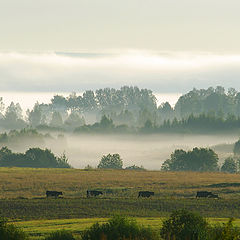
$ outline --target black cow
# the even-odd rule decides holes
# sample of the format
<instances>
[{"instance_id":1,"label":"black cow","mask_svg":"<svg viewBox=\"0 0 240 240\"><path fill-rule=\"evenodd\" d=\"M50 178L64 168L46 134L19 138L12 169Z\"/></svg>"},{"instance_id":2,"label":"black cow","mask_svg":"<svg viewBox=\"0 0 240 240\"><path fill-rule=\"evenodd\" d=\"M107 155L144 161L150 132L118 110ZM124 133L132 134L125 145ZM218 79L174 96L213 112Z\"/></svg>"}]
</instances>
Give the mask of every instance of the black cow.
<instances>
[{"instance_id":1,"label":"black cow","mask_svg":"<svg viewBox=\"0 0 240 240\"><path fill-rule=\"evenodd\" d=\"M213 192L203 191L198 191L196 197L197 198L218 198L218 195L216 194L211 193Z\"/></svg>"},{"instance_id":2,"label":"black cow","mask_svg":"<svg viewBox=\"0 0 240 240\"><path fill-rule=\"evenodd\" d=\"M146 191L140 191L138 195L138 199L140 197L145 197L149 198L150 196L154 196L154 192Z\"/></svg>"},{"instance_id":3,"label":"black cow","mask_svg":"<svg viewBox=\"0 0 240 240\"><path fill-rule=\"evenodd\" d=\"M46 195L48 199L48 197L53 197L57 198L60 196L58 195L63 195L63 193L62 192L54 191L46 191Z\"/></svg>"},{"instance_id":4,"label":"black cow","mask_svg":"<svg viewBox=\"0 0 240 240\"><path fill-rule=\"evenodd\" d=\"M104 193L102 191L92 190L87 190L87 197L94 196L95 197L99 195L102 195Z\"/></svg>"}]
</instances>

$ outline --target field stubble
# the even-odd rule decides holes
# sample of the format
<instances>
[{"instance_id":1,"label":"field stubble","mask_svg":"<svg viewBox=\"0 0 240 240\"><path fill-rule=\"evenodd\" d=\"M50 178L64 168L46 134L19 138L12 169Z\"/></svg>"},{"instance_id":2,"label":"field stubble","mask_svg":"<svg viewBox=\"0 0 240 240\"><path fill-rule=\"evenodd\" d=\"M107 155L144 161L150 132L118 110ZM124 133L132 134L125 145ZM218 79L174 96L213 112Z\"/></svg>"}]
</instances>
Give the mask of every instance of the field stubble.
<instances>
[{"instance_id":1,"label":"field stubble","mask_svg":"<svg viewBox=\"0 0 240 240\"><path fill-rule=\"evenodd\" d=\"M135 217L156 217L167 216L171 211L181 208L197 211L207 217L239 217L240 207L240 179L238 174L210 173L184 172L137 171L129 170L93 170L89 171L74 169L42 169L20 168L0 168L0 214L11 219L22 219L26 220L37 219L54 219L100 217L110 217L115 214L123 214ZM220 196L220 199L195 199L196 192L200 190L211 191ZM45 194L46 190L54 190L63 192L63 199L46 199ZM86 189L102 190L104 194L100 197L87 199L86 194ZM154 191L155 195L148 199L137 198L138 192L143 190Z\"/></svg>"}]
</instances>

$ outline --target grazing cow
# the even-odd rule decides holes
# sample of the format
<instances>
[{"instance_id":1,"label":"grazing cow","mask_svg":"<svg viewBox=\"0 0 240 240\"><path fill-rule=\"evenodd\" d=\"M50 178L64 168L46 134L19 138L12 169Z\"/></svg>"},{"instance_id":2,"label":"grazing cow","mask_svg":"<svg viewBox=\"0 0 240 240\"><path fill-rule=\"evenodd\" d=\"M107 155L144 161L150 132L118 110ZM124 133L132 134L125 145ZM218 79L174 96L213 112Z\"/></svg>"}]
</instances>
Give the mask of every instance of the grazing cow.
<instances>
[{"instance_id":1,"label":"grazing cow","mask_svg":"<svg viewBox=\"0 0 240 240\"><path fill-rule=\"evenodd\" d=\"M95 197L99 195L102 195L104 193L102 191L92 190L87 190L87 197L94 196Z\"/></svg>"},{"instance_id":2,"label":"grazing cow","mask_svg":"<svg viewBox=\"0 0 240 240\"><path fill-rule=\"evenodd\" d=\"M138 195L138 199L140 197L145 197L149 198L149 197L154 195L154 192L146 191L140 191Z\"/></svg>"},{"instance_id":3,"label":"grazing cow","mask_svg":"<svg viewBox=\"0 0 240 240\"><path fill-rule=\"evenodd\" d=\"M198 191L196 197L197 198L218 198L218 195L216 194L211 193L213 192L203 191Z\"/></svg>"},{"instance_id":4,"label":"grazing cow","mask_svg":"<svg viewBox=\"0 0 240 240\"><path fill-rule=\"evenodd\" d=\"M58 195L63 195L63 193L62 192L54 191L46 191L46 195L48 199L48 197L53 197L57 198L60 196Z\"/></svg>"}]
</instances>

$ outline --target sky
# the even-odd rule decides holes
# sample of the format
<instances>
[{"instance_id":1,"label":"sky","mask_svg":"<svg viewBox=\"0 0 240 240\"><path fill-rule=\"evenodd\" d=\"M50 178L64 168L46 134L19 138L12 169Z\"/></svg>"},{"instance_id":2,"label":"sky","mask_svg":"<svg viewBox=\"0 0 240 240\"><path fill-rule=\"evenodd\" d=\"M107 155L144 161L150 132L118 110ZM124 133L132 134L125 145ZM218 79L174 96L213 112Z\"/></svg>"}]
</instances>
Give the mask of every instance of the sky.
<instances>
[{"instance_id":1,"label":"sky","mask_svg":"<svg viewBox=\"0 0 240 240\"><path fill-rule=\"evenodd\" d=\"M199 88L221 85L226 88L233 87L240 91L240 13L240 0L117 0L43 0L39 1L27 0L0 0L0 92L81 92L87 89L94 89L102 87L119 87L123 85L135 85L145 88L151 88L154 92L175 93L185 93L194 87Z\"/></svg>"}]
</instances>

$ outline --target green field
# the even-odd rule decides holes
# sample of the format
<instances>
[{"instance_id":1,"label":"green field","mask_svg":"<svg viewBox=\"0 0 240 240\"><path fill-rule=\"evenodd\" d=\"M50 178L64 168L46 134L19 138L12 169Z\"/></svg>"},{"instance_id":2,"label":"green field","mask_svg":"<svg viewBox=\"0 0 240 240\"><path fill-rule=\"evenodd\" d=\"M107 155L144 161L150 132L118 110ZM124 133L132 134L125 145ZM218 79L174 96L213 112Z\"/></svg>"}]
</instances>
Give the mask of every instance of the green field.
<instances>
[{"instance_id":1,"label":"green field","mask_svg":"<svg viewBox=\"0 0 240 240\"><path fill-rule=\"evenodd\" d=\"M30 239L43 239L47 235L52 232L61 229L70 230L75 236L79 236L79 235L84 229L88 228L93 224L97 222L102 223L106 222L108 220L105 218L86 218L84 219L78 219L44 220L38 220L28 221L14 222L15 225L23 229L30 237ZM147 226L151 226L155 231L159 231L160 228L164 219L165 218L136 218L137 222L142 225ZM224 218L209 218L208 221L212 224L222 223L226 223L228 219ZM234 226L240 227L240 219L235 219Z\"/></svg>"}]
</instances>

